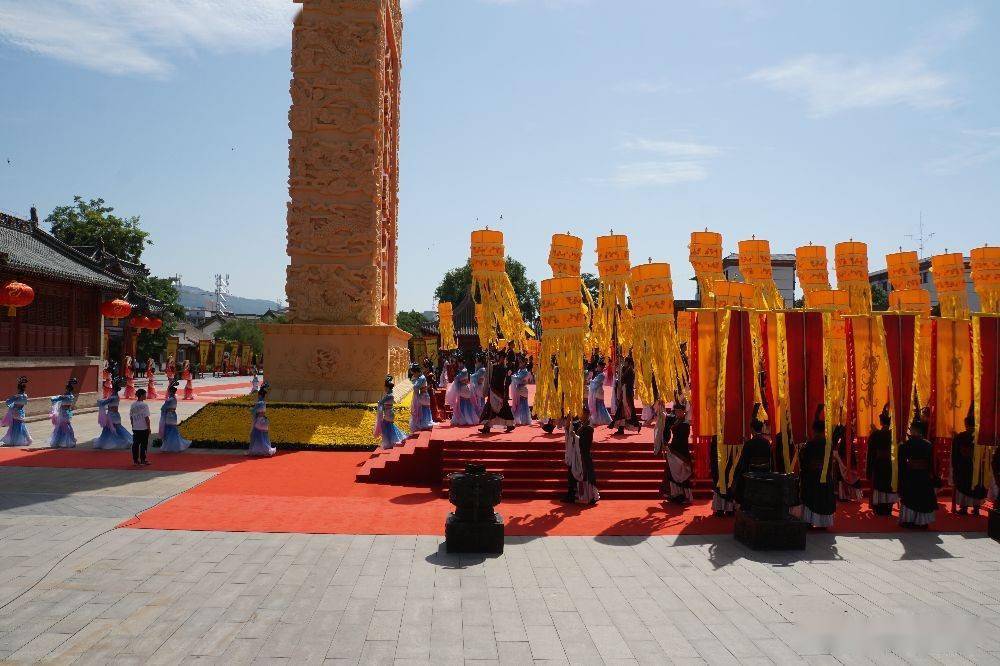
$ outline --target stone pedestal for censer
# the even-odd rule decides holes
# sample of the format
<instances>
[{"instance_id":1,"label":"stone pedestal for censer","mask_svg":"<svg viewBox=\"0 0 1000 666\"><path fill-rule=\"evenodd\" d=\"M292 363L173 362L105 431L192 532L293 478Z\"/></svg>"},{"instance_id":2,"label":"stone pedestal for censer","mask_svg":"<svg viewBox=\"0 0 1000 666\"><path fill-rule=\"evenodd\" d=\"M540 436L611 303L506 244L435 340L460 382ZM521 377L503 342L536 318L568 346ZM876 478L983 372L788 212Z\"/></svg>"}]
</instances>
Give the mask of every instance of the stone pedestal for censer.
<instances>
[{"instance_id":1,"label":"stone pedestal for censer","mask_svg":"<svg viewBox=\"0 0 1000 666\"><path fill-rule=\"evenodd\" d=\"M501 499L502 475L488 472L483 464L467 464L465 471L449 474L449 499L456 506L456 511L448 515L445 528L447 553L479 553L502 554L504 545L504 528L502 516L494 511Z\"/></svg>"},{"instance_id":2,"label":"stone pedestal for censer","mask_svg":"<svg viewBox=\"0 0 1000 666\"><path fill-rule=\"evenodd\" d=\"M750 472L744 475L744 505L737 511L734 532L735 539L755 550L805 550L808 524L790 515L789 509L799 504L799 477L795 474L783 474L767 472Z\"/></svg>"}]
</instances>

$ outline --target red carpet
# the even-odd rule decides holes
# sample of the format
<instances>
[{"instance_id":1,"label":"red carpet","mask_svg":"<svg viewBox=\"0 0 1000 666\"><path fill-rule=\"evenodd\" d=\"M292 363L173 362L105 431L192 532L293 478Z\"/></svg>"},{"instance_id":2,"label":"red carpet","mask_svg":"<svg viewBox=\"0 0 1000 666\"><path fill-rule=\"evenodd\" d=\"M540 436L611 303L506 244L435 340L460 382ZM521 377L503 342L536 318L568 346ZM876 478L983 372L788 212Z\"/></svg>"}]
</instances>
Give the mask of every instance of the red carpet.
<instances>
[{"instance_id":1,"label":"red carpet","mask_svg":"<svg viewBox=\"0 0 1000 666\"><path fill-rule=\"evenodd\" d=\"M195 488L140 515L125 525L134 528L275 532L443 535L444 520L451 506L440 491L419 487L361 484L354 482L357 469L367 458L369 453L291 452L268 459L246 459ZM507 522L507 535L627 535L731 533L733 519L713 518L705 500L685 509L653 500L605 500L595 506L564 505L555 501L507 499L498 509ZM867 511L867 506L845 505L839 507L834 532L853 533L899 532L894 519L876 518ZM959 517L941 512L934 527L939 531L985 531L986 517ZM193 455L179 455L177 459L211 457Z\"/></svg>"},{"instance_id":2,"label":"red carpet","mask_svg":"<svg viewBox=\"0 0 1000 666\"><path fill-rule=\"evenodd\" d=\"M140 472L153 471L187 472L200 471L212 471L221 472L242 461L247 460L245 456L234 455L186 453L182 454L159 454L155 448L149 452L150 465L139 468L133 465L130 451L106 451L87 449L34 449L0 448L0 466L132 470Z\"/></svg>"}]
</instances>

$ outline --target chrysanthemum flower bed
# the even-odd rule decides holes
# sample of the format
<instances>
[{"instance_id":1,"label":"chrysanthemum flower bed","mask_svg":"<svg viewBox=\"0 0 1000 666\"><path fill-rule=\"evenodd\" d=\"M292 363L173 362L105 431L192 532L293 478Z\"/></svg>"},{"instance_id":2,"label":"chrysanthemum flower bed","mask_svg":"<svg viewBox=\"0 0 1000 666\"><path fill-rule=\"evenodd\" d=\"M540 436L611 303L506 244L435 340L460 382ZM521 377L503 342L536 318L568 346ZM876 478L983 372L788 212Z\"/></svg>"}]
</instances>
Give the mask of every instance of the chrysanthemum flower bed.
<instances>
[{"instance_id":1,"label":"chrysanthemum flower bed","mask_svg":"<svg viewBox=\"0 0 1000 666\"><path fill-rule=\"evenodd\" d=\"M273 402L267 404L267 414L270 421L269 437L275 447L285 450L374 450L381 440L373 435L378 405L362 403L344 403L326 404ZM193 446L204 448L237 448L248 445L252 423L251 409L255 401L249 397L239 397L211 403L180 424L179 428L182 436L193 441ZM396 403L395 415L397 425L406 432L409 420L411 395L407 395Z\"/></svg>"}]
</instances>

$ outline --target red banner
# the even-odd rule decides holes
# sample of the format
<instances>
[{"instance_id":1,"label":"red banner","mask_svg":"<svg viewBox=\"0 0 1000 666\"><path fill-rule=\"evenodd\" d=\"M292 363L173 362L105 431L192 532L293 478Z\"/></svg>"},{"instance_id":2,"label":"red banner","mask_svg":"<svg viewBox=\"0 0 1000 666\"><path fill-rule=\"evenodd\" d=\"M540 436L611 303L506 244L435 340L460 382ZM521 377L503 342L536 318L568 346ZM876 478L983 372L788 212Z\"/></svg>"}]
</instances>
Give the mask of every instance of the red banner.
<instances>
[{"instance_id":1,"label":"red banner","mask_svg":"<svg viewBox=\"0 0 1000 666\"><path fill-rule=\"evenodd\" d=\"M807 441L811 433L811 425L815 417L818 406L824 402L823 326L822 313L813 311L785 312L788 365L788 403L793 443L801 443Z\"/></svg>"},{"instance_id":2,"label":"red banner","mask_svg":"<svg viewBox=\"0 0 1000 666\"><path fill-rule=\"evenodd\" d=\"M978 438L977 444L996 447L1000 441L1000 390L1000 326L1000 316L978 315L973 318L974 334L974 346L979 348L974 350L974 378L978 385L974 387L976 395Z\"/></svg>"},{"instance_id":3,"label":"red banner","mask_svg":"<svg viewBox=\"0 0 1000 666\"><path fill-rule=\"evenodd\" d=\"M749 424L754 402L756 375L751 334L751 318L757 323L757 314L742 310L731 311L726 344L726 360L724 398L725 398L723 424L721 441L728 445L742 445L750 435Z\"/></svg>"},{"instance_id":4,"label":"red banner","mask_svg":"<svg viewBox=\"0 0 1000 666\"><path fill-rule=\"evenodd\" d=\"M912 314L887 314L882 315L890 380L889 384L892 397L894 424L898 441L904 441L911 418L914 373L916 316Z\"/></svg>"}]
</instances>

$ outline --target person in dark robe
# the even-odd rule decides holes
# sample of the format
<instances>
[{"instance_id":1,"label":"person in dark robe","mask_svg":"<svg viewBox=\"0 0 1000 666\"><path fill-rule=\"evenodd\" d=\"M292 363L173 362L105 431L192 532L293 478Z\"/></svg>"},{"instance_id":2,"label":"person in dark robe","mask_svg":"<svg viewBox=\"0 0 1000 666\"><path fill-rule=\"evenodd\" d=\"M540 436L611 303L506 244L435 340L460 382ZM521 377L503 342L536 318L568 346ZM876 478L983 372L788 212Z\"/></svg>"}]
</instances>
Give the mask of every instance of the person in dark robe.
<instances>
[{"instance_id":1,"label":"person in dark robe","mask_svg":"<svg viewBox=\"0 0 1000 666\"><path fill-rule=\"evenodd\" d=\"M718 436L713 436L708 450L710 458L709 462L713 485L713 492L712 505L713 515L717 517L734 515L735 511L735 503L728 483L729 473L735 461L730 457L725 470L720 470L718 454ZM719 489L720 477L722 481L723 489Z\"/></svg>"},{"instance_id":2,"label":"person in dark robe","mask_svg":"<svg viewBox=\"0 0 1000 666\"><path fill-rule=\"evenodd\" d=\"M751 437L744 443L737 463L733 486L733 498L742 506L745 502L744 491L745 482L744 475L750 472L773 472L773 454L770 442L764 434L764 422L759 419L760 404L756 403L754 407L750 423Z\"/></svg>"},{"instance_id":3,"label":"person in dark robe","mask_svg":"<svg viewBox=\"0 0 1000 666\"><path fill-rule=\"evenodd\" d=\"M514 430L515 424L509 400L510 372L508 367L506 355L501 354L494 357L488 372L488 393L480 420L483 425L481 432L487 434L491 432L491 428L495 426L503 426L506 433Z\"/></svg>"},{"instance_id":4,"label":"person in dark robe","mask_svg":"<svg viewBox=\"0 0 1000 666\"><path fill-rule=\"evenodd\" d=\"M893 490L892 481L893 476L891 415L887 404L883 409L879 417L881 427L872 429L868 442L866 472L868 478L871 482L871 506L874 513L880 516L890 516L894 505L898 500L898 494Z\"/></svg>"},{"instance_id":5,"label":"person in dark robe","mask_svg":"<svg viewBox=\"0 0 1000 666\"><path fill-rule=\"evenodd\" d=\"M824 464L827 459L825 429L821 405L812 425L812 435L803 447L799 457L802 500L801 519L815 528L824 529L833 526L836 503L832 471L828 471L826 481L822 481Z\"/></svg>"},{"instance_id":6,"label":"person in dark robe","mask_svg":"<svg viewBox=\"0 0 1000 666\"><path fill-rule=\"evenodd\" d=\"M994 511L1000 510L1000 446L995 447L993 456L991 460L991 468L993 481L989 492L989 496L992 502Z\"/></svg>"},{"instance_id":7,"label":"person in dark robe","mask_svg":"<svg viewBox=\"0 0 1000 666\"><path fill-rule=\"evenodd\" d=\"M665 462L664 485L669 501L683 505L689 505L693 499L692 487L693 463L690 448L690 424L686 421L687 406L680 397L675 396L667 432L669 436L664 445Z\"/></svg>"},{"instance_id":8,"label":"person in dark robe","mask_svg":"<svg viewBox=\"0 0 1000 666\"><path fill-rule=\"evenodd\" d=\"M565 425L566 434L565 439L566 444L565 459L568 482L567 493L563 498L563 502L596 504L599 499L599 494L596 487L596 472L592 456L593 436L594 430L589 421L588 408L584 405L580 416L568 421Z\"/></svg>"},{"instance_id":9,"label":"person in dark robe","mask_svg":"<svg viewBox=\"0 0 1000 666\"><path fill-rule=\"evenodd\" d=\"M975 422L974 415L970 414L965 419L966 429L953 437L951 458L952 468L953 497L952 510L956 514L966 515L971 507L973 515L977 515L986 495L986 488L981 484L974 484L973 477L975 444L974 440Z\"/></svg>"},{"instance_id":10,"label":"person in dark robe","mask_svg":"<svg viewBox=\"0 0 1000 666\"><path fill-rule=\"evenodd\" d=\"M899 448L899 526L910 528L925 528L934 521L937 507L933 454L933 446L926 438L926 423L917 418L911 424L909 437Z\"/></svg>"},{"instance_id":11,"label":"person in dark robe","mask_svg":"<svg viewBox=\"0 0 1000 666\"><path fill-rule=\"evenodd\" d=\"M641 430L642 424L636 411L634 401L635 372L634 361L630 355L623 360L618 382L615 387L616 401L614 418L609 428L616 430L616 434L623 435L627 429L637 432Z\"/></svg>"}]
</instances>

